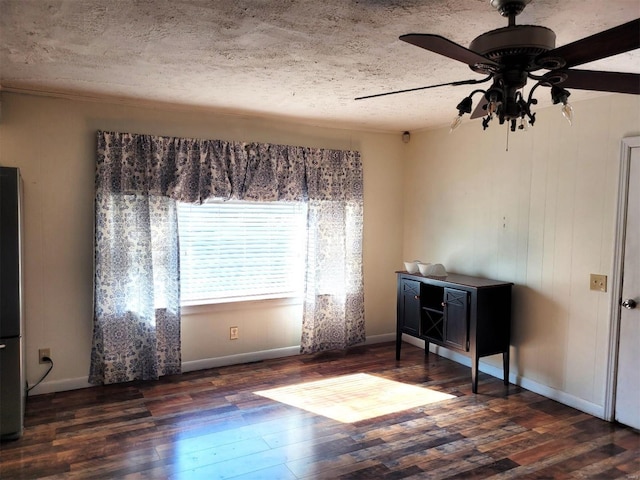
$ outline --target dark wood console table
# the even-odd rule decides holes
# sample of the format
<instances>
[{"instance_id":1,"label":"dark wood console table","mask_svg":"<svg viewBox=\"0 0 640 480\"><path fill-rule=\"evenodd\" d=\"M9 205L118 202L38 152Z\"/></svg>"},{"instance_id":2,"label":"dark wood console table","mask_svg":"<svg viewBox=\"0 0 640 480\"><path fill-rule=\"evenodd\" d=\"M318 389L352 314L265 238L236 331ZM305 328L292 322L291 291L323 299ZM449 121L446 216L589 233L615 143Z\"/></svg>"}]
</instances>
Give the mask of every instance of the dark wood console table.
<instances>
[{"instance_id":1,"label":"dark wood console table","mask_svg":"<svg viewBox=\"0 0 640 480\"><path fill-rule=\"evenodd\" d=\"M396 359L400 360L402 333L425 340L425 356L429 351L429 343L433 343L464 354L471 358L472 380L472 391L476 394L479 357L503 353L504 385L509 384L509 359L512 283L497 281L483 278L454 274L443 277L428 277L401 271L397 275L397 322Z\"/></svg>"}]
</instances>

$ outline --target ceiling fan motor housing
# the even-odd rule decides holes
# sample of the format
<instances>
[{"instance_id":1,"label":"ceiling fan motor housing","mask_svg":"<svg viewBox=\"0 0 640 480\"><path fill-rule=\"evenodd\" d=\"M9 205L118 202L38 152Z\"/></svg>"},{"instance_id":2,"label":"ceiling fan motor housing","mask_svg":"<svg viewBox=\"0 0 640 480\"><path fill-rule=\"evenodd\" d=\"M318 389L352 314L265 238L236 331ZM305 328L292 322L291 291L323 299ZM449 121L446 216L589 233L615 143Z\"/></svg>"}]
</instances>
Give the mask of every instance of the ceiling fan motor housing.
<instances>
[{"instance_id":1,"label":"ceiling fan motor housing","mask_svg":"<svg viewBox=\"0 0 640 480\"><path fill-rule=\"evenodd\" d=\"M499 64L502 68L509 69L518 68L528 72L542 68L533 61L537 56L555 48L556 35L553 31L545 27L530 25L514 25L493 30L480 35L471 42L469 49ZM479 73L495 72L497 67L484 64L470 65L471 69Z\"/></svg>"},{"instance_id":2,"label":"ceiling fan motor housing","mask_svg":"<svg viewBox=\"0 0 640 480\"><path fill-rule=\"evenodd\" d=\"M469 49L494 63L480 63L469 65L471 69L477 72L491 74L494 80L494 86L484 95L488 102L496 102L496 113L501 124L507 121L512 122L512 129L516 128L513 122L529 114L528 106L518 96L517 91L526 85L529 73L543 67L534 61L540 55L554 49L556 36L553 31L545 27L530 25L511 25L487 32L479 36L471 42ZM492 101L492 94L496 99Z\"/></svg>"}]
</instances>

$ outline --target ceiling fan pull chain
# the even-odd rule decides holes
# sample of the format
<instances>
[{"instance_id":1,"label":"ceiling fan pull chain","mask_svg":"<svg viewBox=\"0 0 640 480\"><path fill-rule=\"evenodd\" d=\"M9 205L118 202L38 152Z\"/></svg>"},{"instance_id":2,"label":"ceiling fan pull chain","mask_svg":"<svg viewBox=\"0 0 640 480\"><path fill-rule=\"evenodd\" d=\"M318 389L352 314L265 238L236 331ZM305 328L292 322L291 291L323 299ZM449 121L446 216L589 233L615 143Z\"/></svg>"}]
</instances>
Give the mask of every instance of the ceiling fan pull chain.
<instances>
[{"instance_id":1,"label":"ceiling fan pull chain","mask_svg":"<svg viewBox=\"0 0 640 480\"><path fill-rule=\"evenodd\" d=\"M509 150L509 128L506 128L506 146L505 151L508 152Z\"/></svg>"}]
</instances>

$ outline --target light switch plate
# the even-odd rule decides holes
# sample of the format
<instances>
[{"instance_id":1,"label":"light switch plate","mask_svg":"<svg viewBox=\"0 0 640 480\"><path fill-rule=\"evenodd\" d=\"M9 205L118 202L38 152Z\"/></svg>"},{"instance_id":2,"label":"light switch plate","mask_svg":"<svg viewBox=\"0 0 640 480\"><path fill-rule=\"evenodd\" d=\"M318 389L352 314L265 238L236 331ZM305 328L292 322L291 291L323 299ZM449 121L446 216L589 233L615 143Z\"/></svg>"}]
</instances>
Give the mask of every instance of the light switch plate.
<instances>
[{"instance_id":1,"label":"light switch plate","mask_svg":"<svg viewBox=\"0 0 640 480\"><path fill-rule=\"evenodd\" d=\"M603 292L607 292L607 276L598 274L590 274L590 290Z\"/></svg>"},{"instance_id":2,"label":"light switch plate","mask_svg":"<svg viewBox=\"0 0 640 480\"><path fill-rule=\"evenodd\" d=\"M234 327L230 327L230 340L237 340L239 337L239 328L236 326L232 326Z\"/></svg>"}]
</instances>

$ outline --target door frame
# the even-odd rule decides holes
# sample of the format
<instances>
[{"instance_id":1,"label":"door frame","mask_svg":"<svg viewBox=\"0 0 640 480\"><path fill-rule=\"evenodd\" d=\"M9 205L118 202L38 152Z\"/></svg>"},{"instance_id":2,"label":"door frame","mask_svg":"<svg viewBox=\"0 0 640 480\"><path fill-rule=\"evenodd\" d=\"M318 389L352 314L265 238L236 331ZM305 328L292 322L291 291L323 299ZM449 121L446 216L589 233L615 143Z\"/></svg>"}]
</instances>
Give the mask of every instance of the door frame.
<instances>
[{"instance_id":1,"label":"door frame","mask_svg":"<svg viewBox=\"0 0 640 480\"><path fill-rule=\"evenodd\" d=\"M630 166L632 149L640 147L640 136L625 137L621 140L617 207L611 288L610 305L609 351L606 378L604 412L604 420L615 421L615 399L618 364L618 352L619 348L622 282L627 213L627 206L629 186Z\"/></svg>"}]
</instances>

